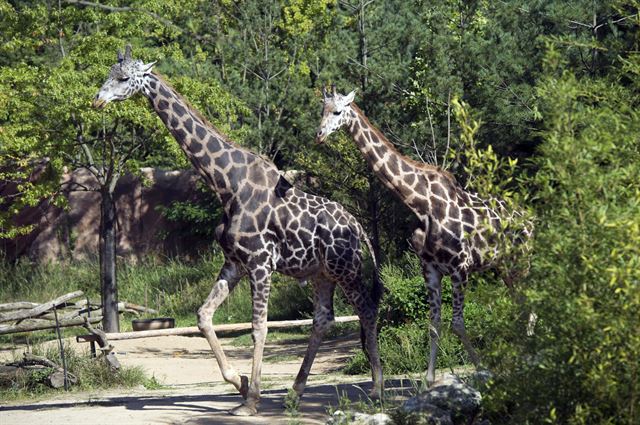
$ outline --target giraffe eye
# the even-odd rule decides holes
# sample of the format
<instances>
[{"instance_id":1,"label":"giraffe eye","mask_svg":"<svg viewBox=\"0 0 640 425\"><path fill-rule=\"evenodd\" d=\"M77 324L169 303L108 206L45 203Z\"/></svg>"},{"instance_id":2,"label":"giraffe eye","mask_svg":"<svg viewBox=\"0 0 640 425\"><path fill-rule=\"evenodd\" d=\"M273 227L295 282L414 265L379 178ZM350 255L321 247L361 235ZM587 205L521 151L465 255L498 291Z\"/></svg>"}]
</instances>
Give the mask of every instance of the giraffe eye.
<instances>
[{"instance_id":1,"label":"giraffe eye","mask_svg":"<svg viewBox=\"0 0 640 425\"><path fill-rule=\"evenodd\" d=\"M131 78L129 77L122 77L118 79L120 80L118 81L125 82L127 81Z\"/></svg>"},{"instance_id":2,"label":"giraffe eye","mask_svg":"<svg viewBox=\"0 0 640 425\"><path fill-rule=\"evenodd\" d=\"M337 116L341 114L341 111L335 111L334 110L333 115L335 115Z\"/></svg>"}]
</instances>

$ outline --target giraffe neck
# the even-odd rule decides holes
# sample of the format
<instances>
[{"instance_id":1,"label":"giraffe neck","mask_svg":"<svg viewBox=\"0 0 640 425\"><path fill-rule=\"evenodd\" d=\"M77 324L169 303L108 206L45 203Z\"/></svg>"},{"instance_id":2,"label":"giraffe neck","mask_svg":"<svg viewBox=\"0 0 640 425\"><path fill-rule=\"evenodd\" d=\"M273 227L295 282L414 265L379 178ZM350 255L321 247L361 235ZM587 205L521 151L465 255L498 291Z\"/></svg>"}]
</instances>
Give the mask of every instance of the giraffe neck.
<instances>
[{"instance_id":1,"label":"giraffe neck","mask_svg":"<svg viewBox=\"0 0 640 425\"><path fill-rule=\"evenodd\" d=\"M151 73L145 79L142 91L149 99L153 108L176 140L190 161L205 181L218 196L224 205L244 188L249 178L254 186L268 186L278 173L274 166L258 156L235 145L231 142L183 99L174 89L157 74Z\"/></svg>"},{"instance_id":2,"label":"giraffe neck","mask_svg":"<svg viewBox=\"0 0 640 425\"><path fill-rule=\"evenodd\" d=\"M401 154L386 138L379 130L372 125L364 114L353 102L351 108L352 117L348 125L348 130L368 164L384 185L397 194L401 200L419 216L424 216L428 214L432 204L431 200L434 195L439 196L451 190L454 180L449 174L432 165L417 162Z\"/></svg>"}]
</instances>

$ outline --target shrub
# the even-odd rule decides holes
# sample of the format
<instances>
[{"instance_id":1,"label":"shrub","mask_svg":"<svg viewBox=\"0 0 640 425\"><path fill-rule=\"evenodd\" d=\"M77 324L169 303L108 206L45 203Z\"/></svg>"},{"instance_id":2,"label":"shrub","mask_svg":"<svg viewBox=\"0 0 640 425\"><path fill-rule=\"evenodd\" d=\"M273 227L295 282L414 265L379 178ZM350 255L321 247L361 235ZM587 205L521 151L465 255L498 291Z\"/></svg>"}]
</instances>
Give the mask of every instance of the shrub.
<instances>
[{"instance_id":1,"label":"shrub","mask_svg":"<svg viewBox=\"0 0 640 425\"><path fill-rule=\"evenodd\" d=\"M638 141L640 125L636 93L611 80L578 78L570 73L553 71L539 86L539 95L543 102L541 108L547 128L536 164L538 172L530 181L537 191L536 207L540 223L537 230L536 252L526 286L527 305L539 315L534 337L523 337L522 323L510 322L506 316L491 323L488 361L496 376L485 401L495 423L566 423L573 424L620 423L638 423L640 411L640 314L640 187L640 151ZM514 311L517 305L504 305L503 312ZM551 50L550 61L559 59Z\"/></svg>"}]
</instances>

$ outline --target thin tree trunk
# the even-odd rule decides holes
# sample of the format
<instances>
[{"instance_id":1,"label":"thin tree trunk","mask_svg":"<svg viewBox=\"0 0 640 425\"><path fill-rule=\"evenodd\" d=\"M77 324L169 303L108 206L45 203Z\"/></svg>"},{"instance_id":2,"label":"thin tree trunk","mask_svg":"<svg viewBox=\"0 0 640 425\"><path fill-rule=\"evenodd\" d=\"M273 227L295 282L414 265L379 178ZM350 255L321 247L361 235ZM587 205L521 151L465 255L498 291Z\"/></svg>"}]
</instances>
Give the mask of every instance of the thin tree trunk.
<instances>
[{"instance_id":1,"label":"thin tree trunk","mask_svg":"<svg viewBox=\"0 0 640 425\"><path fill-rule=\"evenodd\" d=\"M113 194L106 187L101 192L101 211L100 234L100 245L99 249L100 253L101 281L101 297L103 308L103 329L107 332L119 332L118 300L116 274L116 206L113 198Z\"/></svg>"},{"instance_id":2,"label":"thin tree trunk","mask_svg":"<svg viewBox=\"0 0 640 425\"><path fill-rule=\"evenodd\" d=\"M360 77L363 100L362 105L365 114L369 113L369 105L367 93L368 87L368 72L367 63L369 54L366 33L366 26L365 22L366 14L365 9L372 1L360 0L358 14L359 53L359 58L362 66L360 69ZM368 206L371 231L371 241L375 256L380 263L382 261L381 257L379 227L379 211L377 191L379 188L377 184L376 177L370 171L368 179L369 183L368 196Z\"/></svg>"}]
</instances>

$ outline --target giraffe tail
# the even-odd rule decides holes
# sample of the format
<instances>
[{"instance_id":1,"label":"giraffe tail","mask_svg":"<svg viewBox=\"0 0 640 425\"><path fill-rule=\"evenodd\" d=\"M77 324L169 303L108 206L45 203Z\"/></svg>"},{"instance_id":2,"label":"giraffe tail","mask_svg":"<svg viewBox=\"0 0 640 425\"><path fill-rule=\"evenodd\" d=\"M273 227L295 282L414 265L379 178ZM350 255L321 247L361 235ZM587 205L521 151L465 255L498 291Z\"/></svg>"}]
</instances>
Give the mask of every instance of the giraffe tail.
<instances>
[{"instance_id":1,"label":"giraffe tail","mask_svg":"<svg viewBox=\"0 0 640 425\"><path fill-rule=\"evenodd\" d=\"M378 260L371 244L370 240L362 228L361 229L361 236L364 241L371 256L373 264L373 283L372 287L371 296L377 312L381 299L384 292L384 285L380 275L379 265Z\"/></svg>"}]
</instances>

